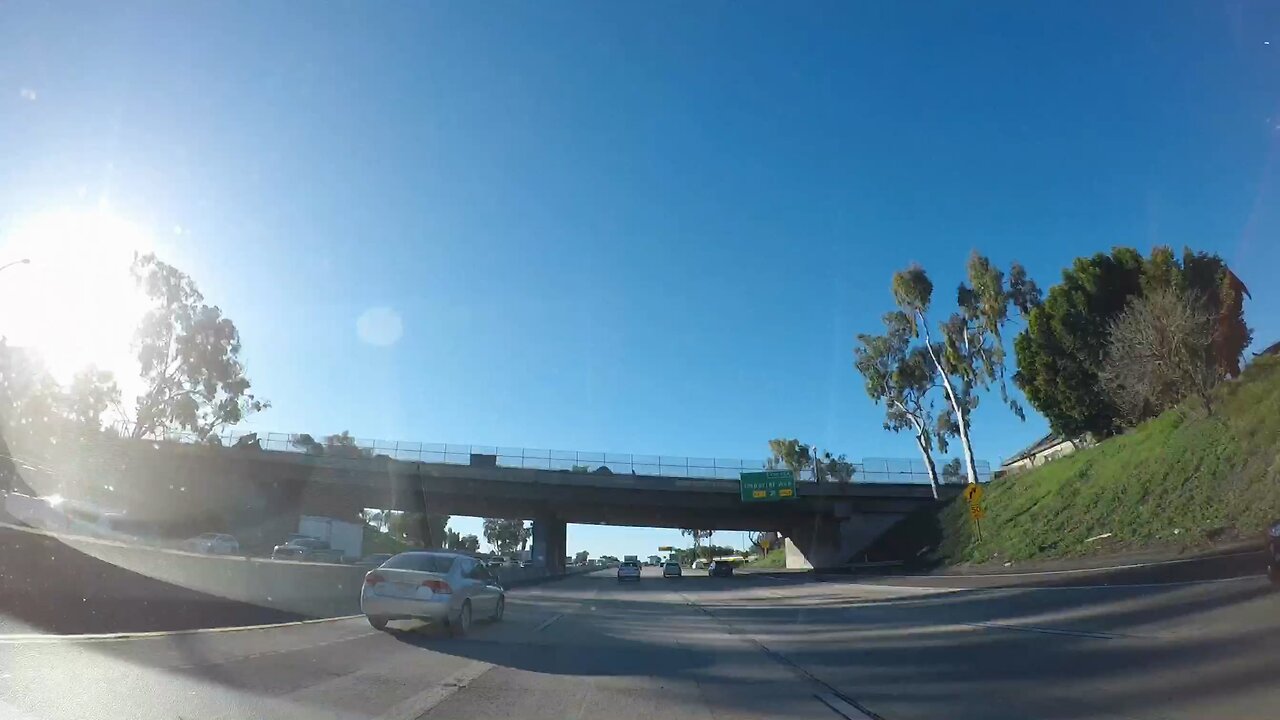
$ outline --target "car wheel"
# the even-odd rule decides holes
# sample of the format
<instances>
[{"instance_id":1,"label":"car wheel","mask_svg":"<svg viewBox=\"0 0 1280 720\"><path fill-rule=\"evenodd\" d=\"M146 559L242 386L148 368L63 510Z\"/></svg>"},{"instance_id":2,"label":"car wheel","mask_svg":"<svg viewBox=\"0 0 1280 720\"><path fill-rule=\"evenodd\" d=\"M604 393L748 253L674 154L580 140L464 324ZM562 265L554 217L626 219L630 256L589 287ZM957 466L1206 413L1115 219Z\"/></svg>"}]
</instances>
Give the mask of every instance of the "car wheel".
<instances>
[{"instance_id":1,"label":"car wheel","mask_svg":"<svg viewBox=\"0 0 1280 720\"><path fill-rule=\"evenodd\" d=\"M369 623L375 630L382 631L386 630L388 622L386 618L371 616L366 616Z\"/></svg>"},{"instance_id":2,"label":"car wheel","mask_svg":"<svg viewBox=\"0 0 1280 720\"><path fill-rule=\"evenodd\" d=\"M450 634L454 637L462 637L466 635L470 628L472 617L471 603L468 599L464 603L460 611L458 618L450 622L449 627Z\"/></svg>"},{"instance_id":3,"label":"car wheel","mask_svg":"<svg viewBox=\"0 0 1280 720\"><path fill-rule=\"evenodd\" d=\"M497 601L494 613L492 619L494 622L498 622L503 619L505 611L505 597L500 596Z\"/></svg>"}]
</instances>

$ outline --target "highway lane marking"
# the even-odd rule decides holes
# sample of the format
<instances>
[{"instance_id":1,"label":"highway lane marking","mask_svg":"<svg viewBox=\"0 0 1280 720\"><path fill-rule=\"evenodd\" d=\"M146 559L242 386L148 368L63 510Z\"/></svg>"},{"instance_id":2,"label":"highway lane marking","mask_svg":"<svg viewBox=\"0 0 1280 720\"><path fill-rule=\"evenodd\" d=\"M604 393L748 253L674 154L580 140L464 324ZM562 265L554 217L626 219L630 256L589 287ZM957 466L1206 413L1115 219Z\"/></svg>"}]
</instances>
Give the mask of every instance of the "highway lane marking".
<instances>
[{"instance_id":1,"label":"highway lane marking","mask_svg":"<svg viewBox=\"0 0 1280 720\"><path fill-rule=\"evenodd\" d=\"M1037 626L1020 625L991 622L978 622L974 623L957 623L963 626L992 629L1028 632L1044 634L1100 639L1108 639L1137 638L1141 636L1114 633L1087 631L1079 631Z\"/></svg>"},{"instance_id":2,"label":"highway lane marking","mask_svg":"<svg viewBox=\"0 0 1280 720\"><path fill-rule=\"evenodd\" d=\"M0 644L74 643L79 642L104 642L162 638L189 635L237 632L283 628L341 621L365 617L361 614L327 618L323 618L268 624L203 628L169 631L77 634L39 634L33 633L0 635Z\"/></svg>"},{"instance_id":3,"label":"highway lane marking","mask_svg":"<svg viewBox=\"0 0 1280 720\"><path fill-rule=\"evenodd\" d=\"M558 613L540 624L535 628L534 632L541 632L559 620L564 617L564 613Z\"/></svg>"},{"instance_id":4,"label":"highway lane marking","mask_svg":"<svg viewBox=\"0 0 1280 720\"><path fill-rule=\"evenodd\" d=\"M434 686L395 705L386 713L380 716L378 720L416 720L429 713L440 704L494 668L493 664L481 661L471 661L468 665Z\"/></svg>"},{"instance_id":5,"label":"highway lane marking","mask_svg":"<svg viewBox=\"0 0 1280 720\"><path fill-rule=\"evenodd\" d=\"M173 669L182 670L210 667L260 658L308 651L321 647L338 643L351 641L373 636L382 635L380 631L371 631L348 637L336 638L313 644L266 651L231 657L220 660L216 660L172 666Z\"/></svg>"},{"instance_id":6,"label":"highway lane marking","mask_svg":"<svg viewBox=\"0 0 1280 720\"><path fill-rule=\"evenodd\" d=\"M876 720L877 716L868 713L857 705L834 693L828 692L824 693L815 693L815 697L836 712L849 720Z\"/></svg>"},{"instance_id":7,"label":"highway lane marking","mask_svg":"<svg viewBox=\"0 0 1280 720\"><path fill-rule=\"evenodd\" d=\"M852 699L840 693L838 689L783 653L770 647L764 642L733 622L718 615L708 607L702 605L684 593L678 591L674 593L684 600L687 605L699 611L723 627L726 634L739 638L754 646L767 657L788 670L801 682L809 682L825 690L825 692L815 692L814 697L850 720L884 720ZM851 709L859 714L845 714L844 708ZM838 708L827 699L838 700Z\"/></svg>"}]
</instances>

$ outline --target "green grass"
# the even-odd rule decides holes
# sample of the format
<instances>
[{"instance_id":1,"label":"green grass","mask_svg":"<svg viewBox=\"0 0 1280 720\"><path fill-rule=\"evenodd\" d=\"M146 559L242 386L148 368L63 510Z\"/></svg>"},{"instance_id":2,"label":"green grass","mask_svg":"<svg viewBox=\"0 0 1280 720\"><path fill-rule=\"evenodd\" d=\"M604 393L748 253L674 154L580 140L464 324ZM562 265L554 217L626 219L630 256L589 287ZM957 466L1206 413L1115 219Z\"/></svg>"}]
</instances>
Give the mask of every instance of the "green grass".
<instances>
[{"instance_id":1,"label":"green grass","mask_svg":"<svg viewBox=\"0 0 1280 720\"><path fill-rule=\"evenodd\" d=\"M1019 560L1103 554L1151 548L1191 549L1237 538L1255 536L1280 515L1280 358L1260 358L1247 369L1239 381L1224 384L1216 393L1214 414L1208 416L1201 410L1170 411L1125 434L1031 470L995 481L986 488L983 504L987 512L980 542L963 500L911 516L876 543L879 550L901 556L913 542L925 545L934 559L947 563ZM1109 538L1090 539L1110 532Z\"/></svg>"},{"instance_id":2,"label":"green grass","mask_svg":"<svg viewBox=\"0 0 1280 720\"><path fill-rule=\"evenodd\" d=\"M772 550L759 559L750 563L748 567L755 568L772 568L777 569L786 567L785 549L780 547Z\"/></svg>"}]
</instances>

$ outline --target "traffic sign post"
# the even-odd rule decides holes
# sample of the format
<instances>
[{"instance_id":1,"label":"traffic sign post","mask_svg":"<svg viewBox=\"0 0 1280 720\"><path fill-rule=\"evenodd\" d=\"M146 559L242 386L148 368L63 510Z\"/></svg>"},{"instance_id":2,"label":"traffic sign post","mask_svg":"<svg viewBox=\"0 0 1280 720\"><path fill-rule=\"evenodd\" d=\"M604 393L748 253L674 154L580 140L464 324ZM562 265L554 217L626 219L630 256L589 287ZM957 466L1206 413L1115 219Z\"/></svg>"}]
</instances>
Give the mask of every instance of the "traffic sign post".
<instances>
[{"instance_id":1,"label":"traffic sign post","mask_svg":"<svg viewBox=\"0 0 1280 720\"><path fill-rule=\"evenodd\" d=\"M970 505L976 505L981 499L983 494L983 490L981 486L975 483L971 483L966 486L962 493Z\"/></svg>"},{"instance_id":2,"label":"traffic sign post","mask_svg":"<svg viewBox=\"0 0 1280 720\"><path fill-rule=\"evenodd\" d=\"M973 493L965 493L971 496L969 507L969 512L974 522L978 540L982 542L981 521L985 516L985 510L979 503L977 498L981 498L981 489L974 485L969 486L979 492Z\"/></svg>"},{"instance_id":3,"label":"traffic sign post","mask_svg":"<svg viewBox=\"0 0 1280 720\"><path fill-rule=\"evenodd\" d=\"M765 502L792 499L796 497L795 481L794 474L788 470L771 470L773 471L745 472L740 473L740 498L742 502Z\"/></svg>"}]
</instances>

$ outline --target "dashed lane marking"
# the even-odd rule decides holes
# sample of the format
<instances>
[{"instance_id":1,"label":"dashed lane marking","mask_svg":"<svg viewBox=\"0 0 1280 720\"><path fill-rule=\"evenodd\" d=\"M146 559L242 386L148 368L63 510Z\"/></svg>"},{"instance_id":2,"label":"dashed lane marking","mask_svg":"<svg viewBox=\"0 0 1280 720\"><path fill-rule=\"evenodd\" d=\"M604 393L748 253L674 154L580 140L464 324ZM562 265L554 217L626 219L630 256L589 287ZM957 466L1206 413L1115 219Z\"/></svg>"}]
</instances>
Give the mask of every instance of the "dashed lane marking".
<instances>
[{"instance_id":1,"label":"dashed lane marking","mask_svg":"<svg viewBox=\"0 0 1280 720\"><path fill-rule=\"evenodd\" d=\"M856 705L850 702L841 696L830 692L815 693L815 697L836 712L849 720L875 720L875 716L869 714Z\"/></svg>"},{"instance_id":2,"label":"dashed lane marking","mask_svg":"<svg viewBox=\"0 0 1280 720\"><path fill-rule=\"evenodd\" d=\"M429 713L440 704L469 685L493 668L493 664L480 661L473 661L441 682L394 706L386 713L380 716L378 720L415 720Z\"/></svg>"},{"instance_id":3,"label":"dashed lane marking","mask_svg":"<svg viewBox=\"0 0 1280 720\"><path fill-rule=\"evenodd\" d=\"M563 613L559 613L544 621L535 628L534 632L541 632L565 616Z\"/></svg>"}]
</instances>

